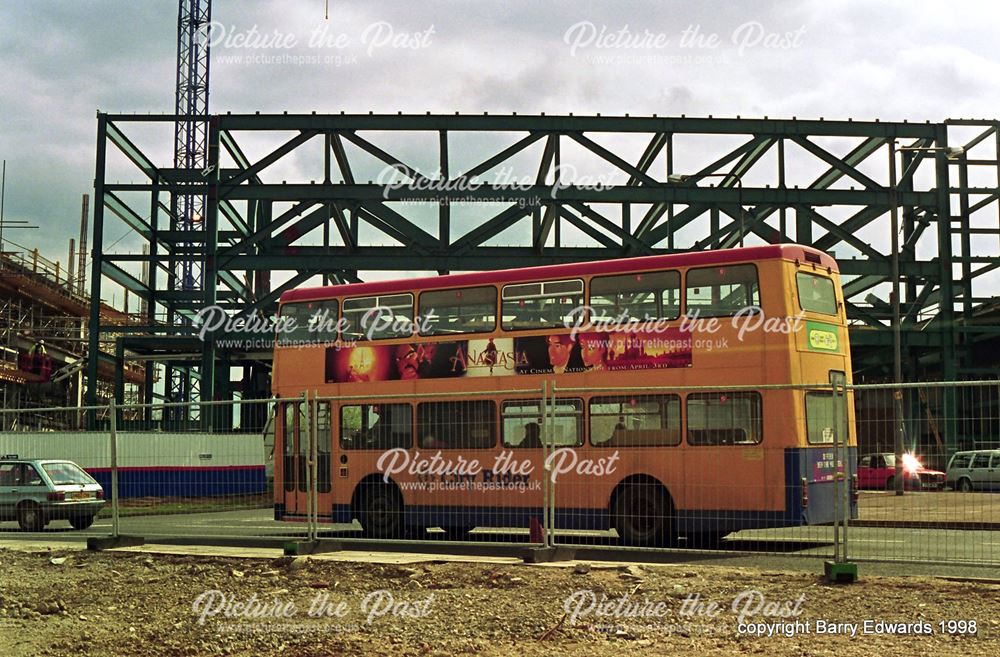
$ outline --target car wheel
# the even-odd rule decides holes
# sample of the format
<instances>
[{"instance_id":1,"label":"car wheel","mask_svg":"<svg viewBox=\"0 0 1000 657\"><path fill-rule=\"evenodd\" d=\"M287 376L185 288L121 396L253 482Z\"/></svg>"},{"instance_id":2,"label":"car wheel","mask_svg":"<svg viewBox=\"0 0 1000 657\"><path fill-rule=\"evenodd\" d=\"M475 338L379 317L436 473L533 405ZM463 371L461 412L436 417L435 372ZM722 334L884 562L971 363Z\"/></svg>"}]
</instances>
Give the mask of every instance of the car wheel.
<instances>
[{"instance_id":1,"label":"car wheel","mask_svg":"<svg viewBox=\"0 0 1000 657\"><path fill-rule=\"evenodd\" d=\"M958 490L962 492L972 492L973 488L971 480L966 478L962 478L958 484Z\"/></svg>"},{"instance_id":2,"label":"car wheel","mask_svg":"<svg viewBox=\"0 0 1000 657\"><path fill-rule=\"evenodd\" d=\"M890 491L895 489L895 476L890 476L886 481L885 490Z\"/></svg>"},{"instance_id":3,"label":"car wheel","mask_svg":"<svg viewBox=\"0 0 1000 657\"><path fill-rule=\"evenodd\" d=\"M94 523L94 515L81 515L79 516L73 516L68 519L73 529L82 530L89 528Z\"/></svg>"},{"instance_id":4,"label":"car wheel","mask_svg":"<svg viewBox=\"0 0 1000 657\"><path fill-rule=\"evenodd\" d=\"M17 517L20 528L24 531L33 532L38 532L43 530L47 523L40 507L36 503L30 502L25 502L18 509Z\"/></svg>"},{"instance_id":5,"label":"car wheel","mask_svg":"<svg viewBox=\"0 0 1000 657\"><path fill-rule=\"evenodd\" d=\"M659 485L645 484L630 484L621 489L614 502L613 515L616 530L623 544L633 546L660 546L672 543L674 531L671 506L666 492Z\"/></svg>"}]
</instances>

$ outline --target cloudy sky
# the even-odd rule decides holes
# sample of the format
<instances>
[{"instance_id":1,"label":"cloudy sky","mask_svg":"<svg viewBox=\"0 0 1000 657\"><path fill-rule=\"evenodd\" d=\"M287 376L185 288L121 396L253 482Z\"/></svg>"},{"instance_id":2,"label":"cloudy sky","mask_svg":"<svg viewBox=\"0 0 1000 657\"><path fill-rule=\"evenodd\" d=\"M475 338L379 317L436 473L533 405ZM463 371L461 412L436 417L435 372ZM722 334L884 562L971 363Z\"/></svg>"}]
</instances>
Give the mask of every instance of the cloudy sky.
<instances>
[{"instance_id":1,"label":"cloudy sky","mask_svg":"<svg viewBox=\"0 0 1000 657\"><path fill-rule=\"evenodd\" d=\"M214 0L211 111L259 112L477 112L729 115L938 121L950 117L995 118L1000 104L1000 58L996 47L1000 2L872 2L865 0L803 0L795 2L537 1L476 2L330 0L329 21L324 18L325 0ZM52 259L65 260L69 238L78 235L80 195L92 190L96 111L160 113L173 110L177 0L36 0L3 3L0 9L0 156L7 161L6 218L31 220L43 229L4 236L40 248ZM265 61L275 54L297 56L299 61Z\"/></svg>"}]
</instances>

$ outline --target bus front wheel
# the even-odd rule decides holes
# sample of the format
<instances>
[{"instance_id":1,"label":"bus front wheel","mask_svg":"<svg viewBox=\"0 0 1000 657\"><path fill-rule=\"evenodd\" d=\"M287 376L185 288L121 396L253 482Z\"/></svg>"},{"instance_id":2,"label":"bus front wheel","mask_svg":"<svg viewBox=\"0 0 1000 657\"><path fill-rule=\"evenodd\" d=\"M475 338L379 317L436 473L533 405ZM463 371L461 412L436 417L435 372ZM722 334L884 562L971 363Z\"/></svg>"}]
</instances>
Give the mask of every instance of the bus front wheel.
<instances>
[{"instance_id":1,"label":"bus front wheel","mask_svg":"<svg viewBox=\"0 0 1000 657\"><path fill-rule=\"evenodd\" d=\"M403 505L401 497L397 489L391 485L381 484L367 487L361 491L360 520L365 536L376 538L402 538L403 520Z\"/></svg>"},{"instance_id":2,"label":"bus front wheel","mask_svg":"<svg viewBox=\"0 0 1000 657\"><path fill-rule=\"evenodd\" d=\"M625 485L620 489L614 500L612 511L616 530L623 544L634 546L664 546L672 543L674 527L669 496L663 487L657 483L638 482Z\"/></svg>"}]
</instances>

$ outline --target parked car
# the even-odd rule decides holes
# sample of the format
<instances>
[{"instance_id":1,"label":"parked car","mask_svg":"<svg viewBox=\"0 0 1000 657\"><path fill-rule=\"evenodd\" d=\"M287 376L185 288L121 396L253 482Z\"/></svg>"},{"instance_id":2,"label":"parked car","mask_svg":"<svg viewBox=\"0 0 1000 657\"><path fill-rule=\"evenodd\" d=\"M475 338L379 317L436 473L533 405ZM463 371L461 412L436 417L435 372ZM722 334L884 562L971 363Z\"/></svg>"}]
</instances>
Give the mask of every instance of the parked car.
<instances>
[{"instance_id":1,"label":"parked car","mask_svg":"<svg viewBox=\"0 0 1000 657\"><path fill-rule=\"evenodd\" d=\"M895 455L891 453L877 453L863 456L859 461L857 470L858 488L863 489L893 490L895 486ZM922 465L918 458L911 454L903 454L903 464L904 488L908 490L916 490L929 489L934 490L943 488L945 483L945 473L940 471L926 468Z\"/></svg>"},{"instance_id":2,"label":"parked car","mask_svg":"<svg viewBox=\"0 0 1000 657\"><path fill-rule=\"evenodd\" d=\"M1000 490L1000 448L989 450L980 450L956 452L950 460L947 468L946 481L948 486L960 491L969 492L976 490L988 491L993 490Z\"/></svg>"},{"instance_id":3,"label":"parked car","mask_svg":"<svg viewBox=\"0 0 1000 657\"><path fill-rule=\"evenodd\" d=\"M0 458L0 521L17 520L23 531L41 531L51 520L66 519L76 529L85 529L91 526L95 517L104 504L104 492L100 484L74 462L62 460L36 459L22 459L13 454Z\"/></svg>"}]
</instances>

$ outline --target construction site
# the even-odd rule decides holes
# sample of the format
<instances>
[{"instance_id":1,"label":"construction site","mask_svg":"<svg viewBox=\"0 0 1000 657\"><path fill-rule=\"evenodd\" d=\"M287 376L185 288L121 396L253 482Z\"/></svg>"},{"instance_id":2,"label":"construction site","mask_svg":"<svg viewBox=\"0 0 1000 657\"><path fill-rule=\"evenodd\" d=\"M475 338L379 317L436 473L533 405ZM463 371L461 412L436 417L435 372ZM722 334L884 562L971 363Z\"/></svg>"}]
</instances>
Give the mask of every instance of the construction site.
<instances>
[{"instance_id":1,"label":"construction site","mask_svg":"<svg viewBox=\"0 0 1000 657\"><path fill-rule=\"evenodd\" d=\"M781 118L511 114L212 113L209 109L210 0L182 0L178 3L175 107L165 115L98 113L95 166L92 209L84 196L79 238L70 242L66 265L42 257L34 247L2 241L3 407L26 411L16 422L31 423L31 407L62 405L270 398L271 345L266 336L220 331L200 340L194 319L207 308L220 308L236 319L271 317L282 293L298 286L352 282L410 275L498 269L782 243L809 245L836 257L841 270L856 382L955 381L996 377L1000 311L993 275L1000 269L1000 121L950 118L939 122ZM945 393L938 398L913 398L909 415L925 419L912 433L942 448L980 444L997 427L961 426L959 402ZM872 399L859 402L859 417L889 418L891 399ZM881 450L891 439L890 422L871 420L868 447ZM995 388L978 399L977 418L1000 416ZM609 183L594 189L567 175L566 171L607 173ZM497 173L531 184L512 186L497 180ZM212 423L196 413L179 420Z\"/></svg>"},{"instance_id":2,"label":"construction site","mask_svg":"<svg viewBox=\"0 0 1000 657\"><path fill-rule=\"evenodd\" d=\"M73 428L63 426L51 427L49 416L33 413L31 409L81 406L84 394L84 378L89 334L90 300L86 274L88 195L83 196L80 242L71 239L66 263L54 262L40 255L37 248L30 248L9 240L3 240L0 255L0 342L3 348L3 357L0 363L0 381L3 409L23 409L23 414L5 416L5 425L0 430ZM108 326L127 325L129 320L128 302L119 310L106 303L100 303L100 322ZM98 370L97 394L100 399L107 399L112 394L115 371L111 363L102 363ZM123 377L131 383L140 383L144 377L142 365L129 364L124 368Z\"/></svg>"}]
</instances>

